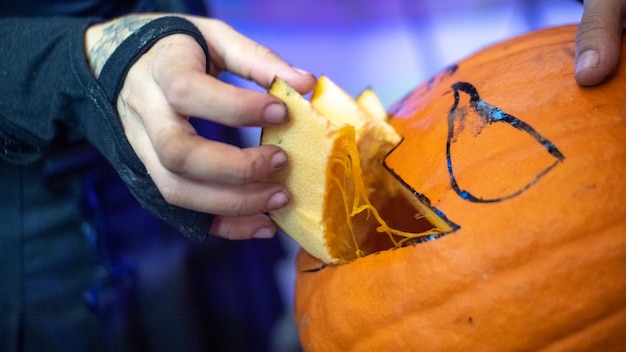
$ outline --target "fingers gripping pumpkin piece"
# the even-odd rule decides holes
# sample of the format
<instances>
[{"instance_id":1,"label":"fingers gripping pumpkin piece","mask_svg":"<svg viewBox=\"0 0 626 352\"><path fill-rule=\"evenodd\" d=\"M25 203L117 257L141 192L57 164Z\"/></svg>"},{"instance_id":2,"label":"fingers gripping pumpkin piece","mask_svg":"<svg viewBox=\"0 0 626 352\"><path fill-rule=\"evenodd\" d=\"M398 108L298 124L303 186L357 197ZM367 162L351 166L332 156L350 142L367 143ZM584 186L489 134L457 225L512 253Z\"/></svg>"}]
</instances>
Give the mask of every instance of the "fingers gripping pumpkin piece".
<instances>
[{"instance_id":1,"label":"fingers gripping pumpkin piece","mask_svg":"<svg viewBox=\"0 0 626 352\"><path fill-rule=\"evenodd\" d=\"M361 109L356 102L326 78L322 78L311 103L277 77L268 91L283 100L289 110L289 121L283 125L263 128L261 143L278 145L288 153L290 162L286 169L273 176L271 180L283 183L289 187L292 197L290 204L284 208L271 212L270 215L283 230L300 244L305 250L325 263L344 263L371 252L400 245L402 239L427 235L440 230L430 223L416 220L416 207L409 206L406 218L420 226L401 225L400 230L389 225L370 198L374 193L388 195L375 202L382 205L386 201L395 197L406 202L403 193L397 191L399 184L388 175L382 165L382 158L401 138L384 120L372 118ZM362 164L368 166L367 174L363 172Z\"/></svg>"}]
</instances>

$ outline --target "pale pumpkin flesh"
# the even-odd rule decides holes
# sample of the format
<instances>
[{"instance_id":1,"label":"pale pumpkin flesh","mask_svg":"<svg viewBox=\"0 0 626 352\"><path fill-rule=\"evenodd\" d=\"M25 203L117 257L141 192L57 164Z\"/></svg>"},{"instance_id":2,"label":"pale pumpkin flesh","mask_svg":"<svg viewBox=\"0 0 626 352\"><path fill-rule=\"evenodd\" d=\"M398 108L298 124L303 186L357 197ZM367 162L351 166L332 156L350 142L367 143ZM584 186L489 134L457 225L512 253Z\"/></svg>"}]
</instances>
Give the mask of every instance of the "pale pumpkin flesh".
<instances>
[{"instance_id":1,"label":"pale pumpkin flesh","mask_svg":"<svg viewBox=\"0 0 626 352\"><path fill-rule=\"evenodd\" d=\"M402 138L380 117L370 117L358 103L326 77L321 77L310 103L279 78L275 79L268 92L284 100L289 112L289 123L280 126L263 128L261 144L276 144L287 152L290 162L288 168L269 179L283 183L288 186L293 198L289 205L282 209L269 213L273 220L306 250L323 262L336 264L345 263L370 253L401 246L406 240L425 237L450 231L451 227L411 194L406 193L404 186L383 167L383 158ZM386 214L389 204L405 203L404 212ZM371 96L360 101L363 106L376 106L376 98Z\"/></svg>"}]
</instances>

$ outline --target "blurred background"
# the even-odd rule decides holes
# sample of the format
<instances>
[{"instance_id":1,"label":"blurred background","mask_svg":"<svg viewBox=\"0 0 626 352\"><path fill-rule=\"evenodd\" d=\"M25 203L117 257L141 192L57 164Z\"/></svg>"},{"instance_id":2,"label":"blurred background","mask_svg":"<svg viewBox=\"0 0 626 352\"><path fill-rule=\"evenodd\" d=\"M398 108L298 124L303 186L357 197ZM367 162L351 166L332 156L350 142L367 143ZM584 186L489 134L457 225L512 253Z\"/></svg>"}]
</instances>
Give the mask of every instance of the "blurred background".
<instances>
[{"instance_id":1,"label":"blurred background","mask_svg":"<svg viewBox=\"0 0 626 352\"><path fill-rule=\"evenodd\" d=\"M345 1L327 0L308 1L250 0L216 0L209 3L213 16L223 20L242 33L273 50L289 62L316 75L326 75L354 97L369 86L375 91L387 108L417 86L444 68L488 45L529 31L551 26L579 23L583 5L573 0L458 0L452 1L430 0L349 0ZM279 242L285 250L284 258L276 263L275 272L285 310L285 318L273 331L271 350L297 350L296 332L289 314L293 303L294 257L298 247L285 234L279 234ZM259 130L252 128L245 131L245 142L250 145L258 144ZM251 89L259 89L256 85L227 75L226 80Z\"/></svg>"},{"instance_id":2,"label":"blurred background","mask_svg":"<svg viewBox=\"0 0 626 352\"><path fill-rule=\"evenodd\" d=\"M267 0L217 0L209 2L214 16L225 21L253 39L274 50L291 63L317 75L325 74L353 95L368 87L372 87L387 106L399 99L411 89L441 69L488 44L531 30L554 25L579 22L583 7L575 0L457 0L453 1L427 0L412 1L408 0L291 1Z\"/></svg>"}]
</instances>

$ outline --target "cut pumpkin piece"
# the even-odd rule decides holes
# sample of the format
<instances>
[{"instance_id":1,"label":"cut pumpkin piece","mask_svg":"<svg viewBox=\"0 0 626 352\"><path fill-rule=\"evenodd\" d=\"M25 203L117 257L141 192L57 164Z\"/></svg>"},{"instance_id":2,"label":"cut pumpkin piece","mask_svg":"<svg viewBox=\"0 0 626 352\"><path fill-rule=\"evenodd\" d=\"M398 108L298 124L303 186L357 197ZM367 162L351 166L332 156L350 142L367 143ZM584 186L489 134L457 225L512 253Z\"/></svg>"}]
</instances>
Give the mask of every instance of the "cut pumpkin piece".
<instances>
[{"instance_id":1,"label":"cut pumpkin piece","mask_svg":"<svg viewBox=\"0 0 626 352\"><path fill-rule=\"evenodd\" d=\"M367 88L366 90L362 91L359 95L356 100L358 105L366 114L372 118L382 121L387 121L388 115L384 106L378 97L375 93L372 88Z\"/></svg>"},{"instance_id":2,"label":"cut pumpkin piece","mask_svg":"<svg viewBox=\"0 0 626 352\"><path fill-rule=\"evenodd\" d=\"M328 164L337 155L349 155L347 148L354 145L354 127L347 125L338 128L315 110L308 101L281 79L276 78L269 89L270 94L277 96L287 105L289 113L288 123L263 129L261 143L280 146L289 156L289 163L285 169L274 175L273 180L287 185L291 193L291 197L289 205L281 209L271 212L271 216L278 225L307 251L326 263L337 262L340 258L348 256L357 249L349 239L337 239L338 243L326 243L332 240L332 235L327 234L326 224L323 220L327 195L328 184L332 182ZM333 204L340 203L334 199Z\"/></svg>"},{"instance_id":3,"label":"cut pumpkin piece","mask_svg":"<svg viewBox=\"0 0 626 352\"><path fill-rule=\"evenodd\" d=\"M271 94L281 99L287 106L289 118L287 123L278 126L264 127L260 143L280 146L289 155L289 164L285 169L275 174L268 180L285 184L291 192L290 203L284 208L270 212L271 217L281 229L302 246L305 250L325 263L345 263L370 253L399 246L407 239L432 235L446 231L445 222L432 221L431 217L436 215L409 192L383 168L381 151L385 153L401 139L386 122L371 117L360 109L355 100L348 95L340 93L334 88L326 90L329 80L316 88L315 105L309 102L280 78L275 78L269 90ZM397 202L402 202L405 212L398 212ZM393 214L385 214L384 209L395 209ZM368 173L363 173L363 165L369 165ZM374 134L385 137L380 139L372 138ZM322 113L314 105L318 106L327 113Z\"/></svg>"},{"instance_id":4,"label":"cut pumpkin piece","mask_svg":"<svg viewBox=\"0 0 626 352\"><path fill-rule=\"evenodd\" d=\"M320 76L311 98L311 103L313 107L335 124L340 125L347 124L355 127L356 141L362 166L369 174L365 181L367 187L374 190L382 188L390 189L390 186L381 186L386 182L396 182L388 172L380 166L388 152L401 141L401 136L386 121L386 113L378 98L370 88L361 94L360 102L354 99L346 92L326 76ZM372 116L368 111L373 109L378 116Z\"/></svg>"},{"instance_id":5,"label":"cut pumpkin piece","mask_svg":"<svg viewBox=\"0 0 626 352\"><path fill-rule=\"evenodd\" d=\"M391 148L400 142L401 136L395 131L393 127L386 122L386 114L378 98L371 89L363 93L361 99L361 104L326 76L321 76L313 92L311 99L311 104L324 116L336 125L340 125L347 124L355 127L357 143L364 146L369 146L374 143L364 141L368 138L375 138L382 141ZM378 116L371 115L370 110L373 110ZM382 109L382 113L378 110Z\"/></svg>"}]
</instances>

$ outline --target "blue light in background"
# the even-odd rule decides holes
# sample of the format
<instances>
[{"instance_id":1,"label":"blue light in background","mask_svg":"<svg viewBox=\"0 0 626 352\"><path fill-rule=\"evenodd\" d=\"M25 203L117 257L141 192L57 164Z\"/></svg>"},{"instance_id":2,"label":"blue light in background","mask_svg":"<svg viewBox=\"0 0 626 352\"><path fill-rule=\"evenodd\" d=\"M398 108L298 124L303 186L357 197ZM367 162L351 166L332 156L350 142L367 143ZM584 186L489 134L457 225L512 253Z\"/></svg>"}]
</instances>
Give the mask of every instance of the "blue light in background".
<instances>
[{"instance_id":1,"label":"blue light in background","mask_svg":"<svg viewBox=\"0 0 626 352\"><path fill-rule=\"evenodd\" d=\"M272 49L288 61L317 75L325 74L351 94L356 95L366 88L373 88L387 107L440 70L487 45L530 30L555 25L578 22L582 13L582 6L574 0L474 0L446 1L427 0L417 1L405 0L323 1L235 0L219 0L210 2L214 15L260 43ZM244 86L255 87L244 82L238 82Z\"/></svg>"}]
</instances>

